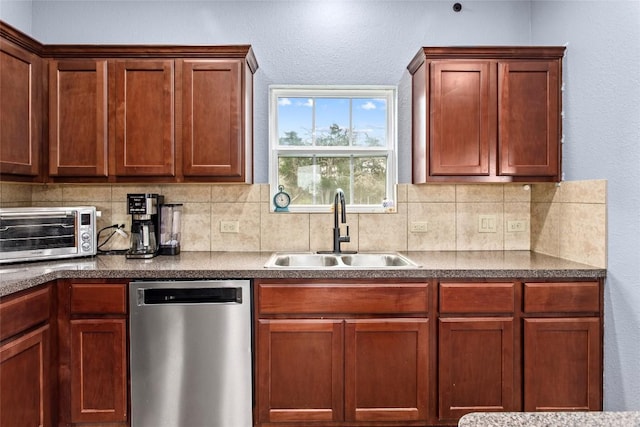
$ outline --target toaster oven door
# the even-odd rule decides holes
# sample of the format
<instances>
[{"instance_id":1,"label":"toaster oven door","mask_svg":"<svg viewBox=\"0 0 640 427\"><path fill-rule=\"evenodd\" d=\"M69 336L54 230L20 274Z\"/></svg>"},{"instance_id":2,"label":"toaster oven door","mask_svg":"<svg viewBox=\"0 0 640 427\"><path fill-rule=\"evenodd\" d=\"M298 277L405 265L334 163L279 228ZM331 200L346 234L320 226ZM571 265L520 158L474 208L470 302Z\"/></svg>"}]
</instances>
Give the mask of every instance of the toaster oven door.
<instances>
[{"instance_id":1,"label":"toaster oven door","mask_svg":"<svg viewBox=\"0 0 640 427\"><path fill-rule=\"evenodd\" d=\"M3 259L24 259L45 258L50 255L57 255L72 254L77 252L77 213L73 211L63 211L55 212L40 211L19 213L21 212L1 213L0 218L0 250Z\"/></svg>"}]
</instances>

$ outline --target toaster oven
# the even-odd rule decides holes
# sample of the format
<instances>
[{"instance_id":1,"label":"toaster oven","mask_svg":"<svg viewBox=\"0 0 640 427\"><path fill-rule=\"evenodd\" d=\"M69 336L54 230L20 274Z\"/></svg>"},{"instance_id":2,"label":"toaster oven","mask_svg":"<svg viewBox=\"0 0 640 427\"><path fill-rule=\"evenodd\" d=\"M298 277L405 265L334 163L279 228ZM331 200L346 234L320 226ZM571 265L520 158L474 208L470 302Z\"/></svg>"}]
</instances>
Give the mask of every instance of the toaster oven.
<instances>
[{"instance_id":1,"label":"toaster oven","mask_svg":"<svg viewBox=\"0 0 640 427\"><path fill-rule=\"evenodd\" d=\"M5 263L79 257L96 255L97 250L96 237L96 208L91 206L80 207L36 207L14 208L0 208L0 264Z\"/></svg>"}]
</instances>

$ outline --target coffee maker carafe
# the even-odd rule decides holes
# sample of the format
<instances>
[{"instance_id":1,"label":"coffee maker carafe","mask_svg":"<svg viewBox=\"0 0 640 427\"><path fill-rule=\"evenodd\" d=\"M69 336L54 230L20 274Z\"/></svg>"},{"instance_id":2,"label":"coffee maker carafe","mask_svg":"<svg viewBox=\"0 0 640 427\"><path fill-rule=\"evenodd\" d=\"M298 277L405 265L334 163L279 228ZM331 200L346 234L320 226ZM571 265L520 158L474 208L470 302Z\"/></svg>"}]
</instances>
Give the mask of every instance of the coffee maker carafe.
<instances>
[{"instance_id":1,"label":"coffee maker carafe","mask_svg":"<svg viewBox=\"0 0 640 427\"><path fill-rule=\"evenodd\" d=\"M160 207L163 203L164 199L163 195L153 194L127 194L127 211L132 217L131 229L130 248L126 254L126 258L151 258L157 255L159 250L158 237L160 226Z\"/></svg>"}]
</instances>

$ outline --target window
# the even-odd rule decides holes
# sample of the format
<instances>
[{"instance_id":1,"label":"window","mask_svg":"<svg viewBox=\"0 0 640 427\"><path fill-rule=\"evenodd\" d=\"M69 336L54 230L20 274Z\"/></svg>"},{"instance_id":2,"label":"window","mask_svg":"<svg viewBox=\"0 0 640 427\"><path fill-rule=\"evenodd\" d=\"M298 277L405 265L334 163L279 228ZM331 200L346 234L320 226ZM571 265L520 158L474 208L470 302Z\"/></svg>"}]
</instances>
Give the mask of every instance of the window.
<instances>
[{"instance_id":1,"label":"window","mask_svg":"<svg viewBox=\"0 0 640 427\"><path fill-rule=\"evenodd\" d=\"M387 86L270 86L270 180L272 197L281 185L291 197L290 211L317 212L328 211L334 199L336 189L341 188L344 192L351 211L383 211L383 199L395 200L395 185L397 180L396 161L396 88Z\"/></svg>"}]
</instances>

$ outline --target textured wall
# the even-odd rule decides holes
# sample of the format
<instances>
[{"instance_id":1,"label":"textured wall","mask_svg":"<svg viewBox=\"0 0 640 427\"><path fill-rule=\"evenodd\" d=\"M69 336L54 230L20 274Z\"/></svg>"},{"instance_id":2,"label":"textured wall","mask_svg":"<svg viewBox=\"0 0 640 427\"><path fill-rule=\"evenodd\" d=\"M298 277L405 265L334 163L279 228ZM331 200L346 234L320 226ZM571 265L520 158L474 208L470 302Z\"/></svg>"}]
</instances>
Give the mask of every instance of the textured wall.
<instances>
[{"instance_id":1,"label":"textured wall","mask_svg":"<svg viewBox=\"0 0 640 427\"><path fill-rule=\"evenodd\" d=\"M0 19L8 23L27 34L32 34L32 0L0 0Z\"/></svg>"},{"instance_id":2,"label":"textured wall","mask_svg":"<svg viewBox=\"0 0 640 427\"><path fill-rule=\"evenodd\" d=\"M569 43L565 62L564 131L565 135L564 158L565 178L569 180L607 179L608 213L608 274L605 291L605 408L611 410L640 409L640 143L640 1L533 1L532 6L532 43Z\"/></svg>"}]
</instances>

